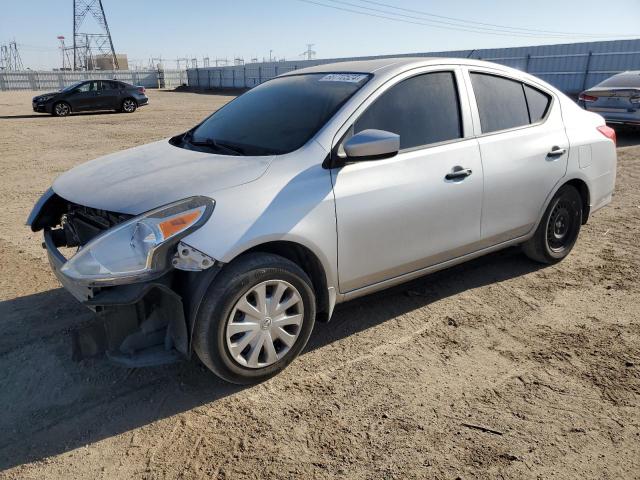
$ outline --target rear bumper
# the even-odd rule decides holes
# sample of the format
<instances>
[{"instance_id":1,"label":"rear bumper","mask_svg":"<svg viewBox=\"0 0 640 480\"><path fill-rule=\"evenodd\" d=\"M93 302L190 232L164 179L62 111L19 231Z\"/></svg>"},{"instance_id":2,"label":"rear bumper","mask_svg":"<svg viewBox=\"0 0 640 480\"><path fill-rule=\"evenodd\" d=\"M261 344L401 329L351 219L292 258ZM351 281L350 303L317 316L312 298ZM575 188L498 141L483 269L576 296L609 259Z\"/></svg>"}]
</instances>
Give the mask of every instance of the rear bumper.
<instances>
[{"instance_id":1,"label":"rear bumper","mask_svg":"<svg viewBox=\"0 0 640 480\"><path fill-rule=\"evenodd\" d=\"M607 123L615 124L634 125L640 125L640 110L628 111L624 109L615 109L593 108L585 108L589 111L601 115Z\"/></svg>"},{"instance_id":2,"label":"rear bumper","mask_svg":"<svg viewBox=\"0 0 640 480\"><path fill-rule=\"evenodd\" d=\"M190 340L182 296L173 289L173 272L153 281L110 287L88 287L77 283L59 271L67 260L57 247L51 230L46 228L44 232L44 244L52 270L60 282L77 300L96 313L94 321L74 333L73 350L73 359L78 360L104 354L113 362L130 368L166 364L186 358L190 355Z\"/></svg>"},{"instance_id":3,"label":"rear bumper","mask_svg":"<svg viewBox=\"0 0 640 480\"><path fill-rule=\"evenodd\" d=\"M149 101L148 97L143 95L135 96L138 106L143 106L148 105Z\"/></svg>"}]
</instances>

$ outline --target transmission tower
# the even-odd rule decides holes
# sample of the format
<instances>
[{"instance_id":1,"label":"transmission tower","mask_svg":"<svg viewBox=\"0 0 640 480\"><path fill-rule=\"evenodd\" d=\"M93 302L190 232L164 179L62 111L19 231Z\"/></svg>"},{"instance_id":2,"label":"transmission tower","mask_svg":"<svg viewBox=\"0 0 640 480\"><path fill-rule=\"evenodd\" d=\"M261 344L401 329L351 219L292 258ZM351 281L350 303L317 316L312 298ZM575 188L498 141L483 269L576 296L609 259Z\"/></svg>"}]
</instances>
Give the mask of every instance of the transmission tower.
<instances>
[{"instance_id":1,"label":"transmission tower","mask_svg":"<svg viewBox=\"0 0 640 480\"><path fill-rule=\"evenodd\" d=\"M316 53L316 51L312 50L312 46L313 48L314 44L306 44L307 46L307 50L299 55L302 56L306 56L307 58L307 60L312 60Z\"/></svg>"},{"instance_id":2,"label":"transmission tower","mask_svg":"<svg viewBox=\"0 0 640 480\"><path fill-rule=\"evenodd\" d=\"M18 44L14 41L7 44L0 46L0 70L12 70L10 71L24 70L24 68L17 45Z\"/></svg>"},{"instance_id":3,"label":"transmission tower","mask_svg":"<svg viewBox=\"0 0 640 480\"><path fill-rule=\"evenodd\" d=\"M102 2L102 0L73 0L73 49L74 55L73 66L74 70L86 70L95 68L95 58L98 54L102 57L111 57L111 62L114 69L118 69L119 67ZM79 30L88 15L94 18L97 24L99 33L84 33Z\"/></svg>"}]
</instances>

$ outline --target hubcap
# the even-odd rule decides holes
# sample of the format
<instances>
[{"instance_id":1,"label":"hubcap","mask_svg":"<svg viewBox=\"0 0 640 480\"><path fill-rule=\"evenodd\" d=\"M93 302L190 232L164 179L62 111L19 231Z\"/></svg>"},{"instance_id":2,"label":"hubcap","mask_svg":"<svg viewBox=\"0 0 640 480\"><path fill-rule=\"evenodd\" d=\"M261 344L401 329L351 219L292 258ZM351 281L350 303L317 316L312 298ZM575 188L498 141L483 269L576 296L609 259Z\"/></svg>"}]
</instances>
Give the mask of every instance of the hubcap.
<instances>
[{"instance_id":1,"label":"hubcap","mask_svg":"<svg viewBox=\"0 0 640 480\"><path fill-rule=\"evenodd\" d=\"M124 102L124 107L125 111L129 112L133 111L134 105L132 101L130 100L128 100Z\"/></svg>"},{"instance_id":2,"label":"hubcap","mask_svg":"<svg viewBox=\"0 0 640 480\"><path fill-rule=\"evenodd\" d=\"M560 201L553 209L549 218L547 229L547 240L550 248L554 251L562 250L572 239L572 232L574 228L574 217L571 213L571 205L565 201Z\"/></svg>"},{"instance_id":3,"label":"hubcap","mask_svg":"<svg viewBox=\"0 0 640 480\"><path fill-rule=\"evenodd\" d=\"M56 106L56 113L59 115L64 115L68 114L68 109L67 105L63 104L59 104L57 105Z\"/></svg>"},{"instance_id":4,"label":"hubcap","mask_svg":"<svg viewBox=\"0 0 640 480\"><path fill-rule=\"evenodd\" d=\"M227 347L234 361L245 367L254 368L262 368L270 365L285 357L295 343L300 333L304 317L304 307L301 295L294 286L283 280L269 280L254 286L239 299L228 318L225 335Z\"/></svg>"}]
</instances>

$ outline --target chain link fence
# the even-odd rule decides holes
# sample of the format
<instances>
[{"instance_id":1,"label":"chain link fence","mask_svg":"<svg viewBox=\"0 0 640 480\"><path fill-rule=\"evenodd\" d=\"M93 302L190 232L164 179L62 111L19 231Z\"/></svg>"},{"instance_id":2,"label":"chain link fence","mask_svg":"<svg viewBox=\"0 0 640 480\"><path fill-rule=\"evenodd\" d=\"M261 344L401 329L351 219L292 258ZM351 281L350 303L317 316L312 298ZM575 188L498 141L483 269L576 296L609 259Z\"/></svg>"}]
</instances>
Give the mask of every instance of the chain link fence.
<instances>
[{"instance_id":1,"label":"chain link fence","mask_svg":"<svg viewBox=\"0 0 640 480\"><path fill-rule=\"evenodd\" d=\"M188 83L191 87L207 89L224 88L251 88L282 73L316 65L343 61L398 57L447 57L479 59L494 62L522 70L532 74L555 86L565 93L574 94L592 86L617 73L627 70L640 70L640 39L609 41L507 48L430 52L369 57L358 57L315 60L259 63L235 66L188 69Z\"/></svg>"},{"instance_id":2,"label":"chain link fence","mask_svg":"<svg viewBox=\"0 0 640 480\"><path fill-rule=\"evenodd\" d=\"M135 85L139 85L148 88L173 88L187 83L187 70L116 70L110 71L106 70L96 71L37 71L27 70L25 71L0 71L0 90L37 90L55 91L75 82L84 80L101 79L117 79Z\"/></svg>"}]
</instances>

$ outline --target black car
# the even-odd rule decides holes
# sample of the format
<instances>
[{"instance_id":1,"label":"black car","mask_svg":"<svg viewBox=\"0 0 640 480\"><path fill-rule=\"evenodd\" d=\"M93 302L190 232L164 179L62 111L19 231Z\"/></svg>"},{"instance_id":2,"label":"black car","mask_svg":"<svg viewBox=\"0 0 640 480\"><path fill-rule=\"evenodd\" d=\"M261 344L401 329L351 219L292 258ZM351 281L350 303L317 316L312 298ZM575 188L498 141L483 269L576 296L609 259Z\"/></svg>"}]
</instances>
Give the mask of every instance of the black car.
<instances>
[{"instance_id":1,"label":"black car","mask_svg":"<svg viewBox=\"0 0 640 480\"><path fill-rule=\"evenodd\" d=\"M56 116L66 116L73 112L100 110L115 110L130 113L134 112L139 106L146 105L148 101L144 87L131 85L124 82L113 80L88 80L74 83L57 92L48 93L34 97L32 101L33 111L38 112L49 113Z\"/></svg>"}]
</instances>

